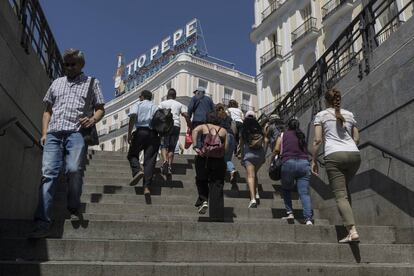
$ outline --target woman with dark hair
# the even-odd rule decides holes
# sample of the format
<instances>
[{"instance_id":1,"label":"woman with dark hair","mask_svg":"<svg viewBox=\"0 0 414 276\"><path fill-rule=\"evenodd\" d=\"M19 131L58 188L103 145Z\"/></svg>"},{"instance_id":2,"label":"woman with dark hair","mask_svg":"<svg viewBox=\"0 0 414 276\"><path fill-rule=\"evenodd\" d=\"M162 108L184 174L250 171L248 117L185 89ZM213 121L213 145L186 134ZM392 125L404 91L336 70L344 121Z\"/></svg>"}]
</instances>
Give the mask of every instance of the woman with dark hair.
<instances>
[{"instance_id":1,"label":"woman with dark hair","mask_svg":"<svg viewBox=\"0 0 414 276\"><path fill-rule=\"evenodd\" d=\"M236 174L237 172L235 166L232 161L233 153L236 147L236 144L234 134L231 126L232 124L232 118L226 113L225 106L225 105L220 103L216 105L217 116L219 117L220 121L220 126L226 129L227 133L228 141L228 147L225 153L224 159L226 163L227 167L227 171L230 175L230 183L232 184L236 184Z\"/></svg>"},{"instance_id":2,"label":"woman with dark hair","mask_svg":"<svg viewBox=\"0 0 414 276\"><path fill-rule=\"evenodd\" d=\"M265 161L265 154L264 150L265 146L265 141L262 127L261 126L256 119L256 115L253 111L249 111L246 113L246 117L243 123L240 144L242 161L242 165L246 168L247 176L247 182L250 192L250 200L248 208L256 208L258 203L257 201L260 197L257 191L258 185L258 180L257 173Z\"/></svg>"},{"instance_id":3,"label":"woman with dark hair","mask_svg":"<svg viewBox=\"0 0 414 276\"><path fill-rule=\"evenodd\" d=\"M357 128L353 113L341 108L341 92L335 88L328 90L325 94L326 109L318 113L315 117L314 123L315 127L315 135L313 147L312 173L318 176L318 165L317 163L318 153L322 140L324 143L325 166L330 185L335 195L340 214L348 231L348 235L339 241L340 243L359 242L359 237L355 225L354 217L350 202L350 196L348 186L350 182L355 175L359 168L361 160L359 151L357 145L359 142L359 132Z\"/></svg>"},{"instance_id":4,"label":"woman with dark hair","mask_svg":"<svg viewBox=\"0 0 414 276\"><path fill-rule=\"evenodd\" d=\"M199 214L205 214L210 207L210 218L222 220L224 217L224 211L223 188L226 168L226 164L224 160L224 155L228 146L228 138L226 129L220 126L220 119L216 110L207 114L207 123L197 126L192 132L193 148L197 155L195 159L196 181L198 192L198 197L196 205L198 209ZM202 142L200 145L196 143L200 137Z\"/></svg>"},{"instance_id":5,"label":"woman with dark hair","mask_svg":"<svg viewBox=\"0 0 414 276\"><path fill-rule=\"evenodd\" d=\"M292 190L296 185L303 208L303 214L306 225L312 225L312 212L311 201L309 191L309 184L311 172L308 157L307 146L304 133L299 129L299 121L294 118L289 120L286 131L285 131L277 138L274 150L273 157L280 154L282 158L281 178L283 198L287 215L286 219L294 219L291 195Z\"/></svg>"}]
</instances>

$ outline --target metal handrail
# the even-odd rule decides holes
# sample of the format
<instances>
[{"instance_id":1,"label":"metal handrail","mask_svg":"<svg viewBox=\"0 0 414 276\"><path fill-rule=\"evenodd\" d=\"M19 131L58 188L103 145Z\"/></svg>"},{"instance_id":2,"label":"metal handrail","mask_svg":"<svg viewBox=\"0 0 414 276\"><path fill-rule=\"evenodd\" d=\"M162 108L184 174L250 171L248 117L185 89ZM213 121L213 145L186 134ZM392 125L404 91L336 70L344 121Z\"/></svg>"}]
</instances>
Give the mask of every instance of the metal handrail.
<instances>
[{"instance_id":1,"label":"metal handrail","mask_svg":"<svg viewBox=\"0 0 414 276\"><path fill-rule=\"evenodd\" d=\"M29 48L33 50L40 60L51 81L63 75L63 61L56 42L52 33L40 4L38 0L8 0L9 3L15 12L22 26L22 30L20 42L26 53L30 53Z\"/></svg>"},{"instance_id":2,"label":"metal handrail","mask_svg":"<svg viewBox=\"0 0 414 276\"><path fill-rule=\"evenodd\" d=\"M295 43L302 37L308 33L312 31L318 31L316 25L317 19L313 17L311 17L308 19L291 33L292 39L292 45Z\"/></svg>"},{"instance_id":3,"label":"metal handrail","mask_svg":"<svg viewBox=\"0 0 414 276\"><path fill-rule=\"evenodd\" d=\"M318 106L314 112L320 111L322 106L321 97L328 88L332 87L350 71L352 67L358 65L359 71L358 78L361 79L371 71L372 53L383 41L377 37L385 31L392 32L398 29L394 22L399 21L399 16L407 9L411 6L413 1L409 1L406 5L399 9L393 17L391 17L381 30L375 30L375 25L378 18L395 2L384 0L371 0L344 30L325 52L307 72L302 78L277 106L271 113L276 113L286 121L293 116L299 116L305 112L308 108L314 105ZM353 54L347 58L347 62L341 65L338 64L341 58L348 53ZM261 118L269 114L262 113ZM384 39L388 39L388 35Z\"/></svg>"},{"instance_id":4,"label":"metal handrail","mask_svg":"<svg viewBox=\"0 0 414 276\"><path fill-rule=\"evenodd\" d=\"M43 147L37 139L25 128L23 124L21 124L19 120L15 117L14 117L0 127L0 137L5 135L8 129L15 125L32 141L34 147L35 144L40 150L43 150Z\"/></svg>"}]
</instances>

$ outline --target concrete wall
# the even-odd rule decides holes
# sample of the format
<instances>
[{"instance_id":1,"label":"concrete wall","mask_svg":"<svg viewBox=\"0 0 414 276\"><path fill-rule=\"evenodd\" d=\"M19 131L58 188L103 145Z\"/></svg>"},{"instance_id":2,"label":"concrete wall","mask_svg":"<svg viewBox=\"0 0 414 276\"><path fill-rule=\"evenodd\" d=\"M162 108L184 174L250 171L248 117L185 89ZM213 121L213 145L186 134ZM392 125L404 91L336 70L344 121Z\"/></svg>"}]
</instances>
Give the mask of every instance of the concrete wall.
<instances>
[{"instance_id":1,"label":"concrete wall","mask_svg":"<svg viewBox=\"0 0 414 276\"><path fill-rule=\"evenodd\" d=\"M358 68L354 68L337 86L343 92L343 107L352 111L356 116L360 129L364 129L361 133L361 143L370 140L414 161L414 121L413 117L414 107L414 36L414 20L410 19L405 24L374 52L371 73L360 81L358 79ZM379 150L369 147L361 150L362 164L357 176L350 186L357 225L414 225L414 169L395 158L391 160L384 158ZM327 217L334 223L342 223L325 174L322 170L321 178L312 178L313 191L312 195L315 207L320 208L322 217ZM304 131L311 118L311 110L301 117L302 124ZM393 113L371 126L366 127L386 114ZM310 139L310 145L313 137L313 128L311 128Z\"/></svg>"},{"instance_id":2,"label":"concrete wall","mask_svg":"<svg viewBox=\"0 0 414 276\"><path fill-rule=\"evenodd\" d=\"M49 80L37 57L32 51L27 55L20 44L21 27L8 1L0 1L0 122L0 126L13 117L17 117L33 136L40 138L41 119L43 107L42 99L49 85ZM0 218L31 218L37 202L37 193L40 180L41 158L41 152L37 147L29 148L32 144L30 140L15 126L9 128L4 136L0 136Z\"/></svg>"}]
</instances>

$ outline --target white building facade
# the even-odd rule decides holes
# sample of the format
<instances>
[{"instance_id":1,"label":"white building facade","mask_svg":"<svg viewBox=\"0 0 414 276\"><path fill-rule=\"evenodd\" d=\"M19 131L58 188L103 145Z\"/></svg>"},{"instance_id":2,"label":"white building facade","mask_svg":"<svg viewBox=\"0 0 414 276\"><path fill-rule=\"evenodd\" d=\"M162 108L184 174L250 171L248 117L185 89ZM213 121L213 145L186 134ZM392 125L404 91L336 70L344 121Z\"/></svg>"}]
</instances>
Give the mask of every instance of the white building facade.
<instances>
[{"instance_id":1,"label":"white building facade","mask_svg":"<svg viewBox=\"0 0 414 276\"><path fill-rule=\"evenodd\" d=\"M230 99L235 99L243 111L253 110L257 110L257 95L255 78L238 71L198 57L188 53L180 53L172 61L130 91L121 95L105 105L106 113L103 119L97 124L97 128L100 140L100 145L94 147L95 150L114 151L121 151L125 152L128 150L127 135L128 125L129 119L128 115L132 105L138 101L139 95L142 90L150 90L153 94L153 102L157 104L166 99L167 92L170 88L174 88L177 92L177 100L187 106L197 87L202 86L206 88L206 92L212 99L216 103L222 103L227 104ZM184 138L186 131L186 123L182 117L180 136L180 143L184 146ZM190 153L190 150L185 152Z\"/></svg>"},{"instance_id":2,"label":"white building facade","mask_svg":"<svg viewBox=\"0 0 414 276\"><path fill-rule=\"evenodd\" d=\"M345 0L255 0L255 21L250 37L252 42L256 44L256 60L258 103L259 110L266 113L273 109L285 94L291 90L307 71L332 43L359 12L361 8L361 1Z\"/></svg>"}]
</instances>

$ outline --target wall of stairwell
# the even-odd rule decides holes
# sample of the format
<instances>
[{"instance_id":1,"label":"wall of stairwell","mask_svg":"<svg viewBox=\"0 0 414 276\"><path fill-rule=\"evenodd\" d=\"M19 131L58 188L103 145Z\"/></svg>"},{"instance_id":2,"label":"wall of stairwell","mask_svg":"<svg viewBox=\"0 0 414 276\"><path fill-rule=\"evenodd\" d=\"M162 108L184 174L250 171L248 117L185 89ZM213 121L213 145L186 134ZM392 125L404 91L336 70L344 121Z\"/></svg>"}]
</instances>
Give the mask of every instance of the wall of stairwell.
<instances>
[{"instance_id":1,"label":"wall of stairwell","mask_svg":"<svg viewBox=\"0 0 414 276\"><path fill-rule=\"evenodd\" d=\"M356 116L361 133L361 143L370 140L395 152L409 159L414 160L414 46L414 20L410 19L403 26L378 48L374 51L371 66L371 72L360 81L358 79L358 68L356 67L336 85L343 93L343 108L351 110ZM385 158L380 151L369 146L361 151L362 165L350 188L352 195L352 202L357 224L364 225L414 225L414 169L398 160ZM313 190L312 194L315 206L320 209L322 217L329 218L331 222L341 224L333 195L327 185L328 179L322 169L321 177L312 179ZM309 110L300 118L304 131L311 119L311 110ZM313 127L310 127L310 145L313 137Z\"/></svg>"},{"instance_id":2,"label":"wall of stairwell","mask_svg":"<svg viewBox=\"0 0 414 276\"><path fill-rule=\"evenodd\" d=\"M28 55L20 45L21 25L18 20L8 1L0 1L0 126L15 116L21 122L34 137L40 137L42 112L43 108L42 99L50 82L44 69L36 56L29 47ZM29 148L32 144L30 140L15 126L9 128L4 136L0 136L0 218L31 218L37 201L37 193L40 180L41 158L41 152L37 147Z\"/></svg>"}]
</instances>

